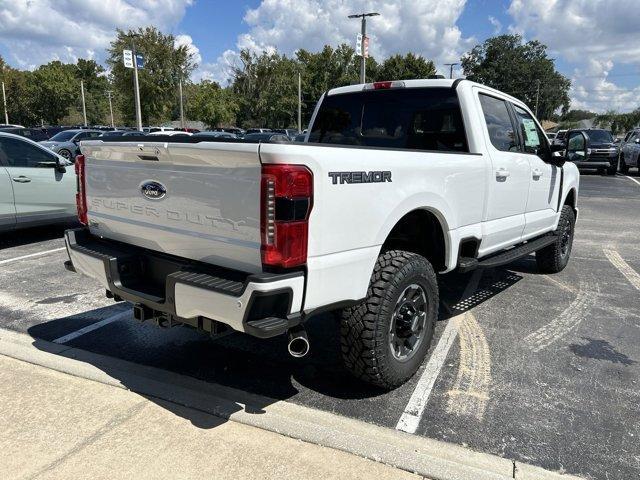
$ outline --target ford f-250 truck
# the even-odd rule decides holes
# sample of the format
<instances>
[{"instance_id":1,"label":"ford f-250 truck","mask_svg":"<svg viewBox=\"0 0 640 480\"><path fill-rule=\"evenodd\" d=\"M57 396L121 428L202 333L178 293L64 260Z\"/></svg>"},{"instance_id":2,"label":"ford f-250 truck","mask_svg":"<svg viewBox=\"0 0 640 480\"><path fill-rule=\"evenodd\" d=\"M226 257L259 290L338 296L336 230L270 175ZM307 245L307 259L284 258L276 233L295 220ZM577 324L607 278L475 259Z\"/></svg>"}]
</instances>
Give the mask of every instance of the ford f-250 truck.
<instances>
[{"instance_id":1,"label":"ford f-250 truck","mask_svg":"<svg viewBox=\"0 0 640 480\"><path fill-rule=\"evenodd\" d=\"M394 388L411 377L423 361L431 343L438 312L439 294L436 274L498 266L535 252L537 264L544 272L558 272L568 264L576 219L579 176L575 166L556 155L568 145L552 147L530 110L519 100L471 81L433 79L384 82L336 88L325 93L316 106L305 144L265 143L189 138L152 138L108 139L83 142L77 162L79 219L86 227L66 232L67 268L94 278L104 286L108 297L134 303L134 317L168 326L186 324L214 334L232 330L263 338L289 333L289 353L302 357L309 350L304 321L321 312L340 311L342 352L345 364L359 378L385 388ZM573 149L586 149L586 142L572 142Z\"/></svg>"}]
</instances>

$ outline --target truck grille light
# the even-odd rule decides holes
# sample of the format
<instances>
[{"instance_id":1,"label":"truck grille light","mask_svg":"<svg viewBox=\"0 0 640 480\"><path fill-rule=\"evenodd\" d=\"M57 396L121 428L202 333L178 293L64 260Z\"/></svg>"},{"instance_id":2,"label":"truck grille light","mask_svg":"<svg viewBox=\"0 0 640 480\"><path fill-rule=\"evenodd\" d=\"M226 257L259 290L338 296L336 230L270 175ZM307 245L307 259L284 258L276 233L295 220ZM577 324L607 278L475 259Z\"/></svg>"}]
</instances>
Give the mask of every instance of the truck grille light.
<instances>
[{"instance_id":1,"label":"truck grille light","mask_svg":"<svg viewBox=\"0 0 640 480\"><path fill-rule=\"evenodd\" d=\"M312 206L313 190L313 173L304 165L273 164L262 166L262 179L261 234L262 242L261 249L263 266L282 268L290 268L305 264L307 259L308 229L308 221Z\"/></svg>"}]
</instances>

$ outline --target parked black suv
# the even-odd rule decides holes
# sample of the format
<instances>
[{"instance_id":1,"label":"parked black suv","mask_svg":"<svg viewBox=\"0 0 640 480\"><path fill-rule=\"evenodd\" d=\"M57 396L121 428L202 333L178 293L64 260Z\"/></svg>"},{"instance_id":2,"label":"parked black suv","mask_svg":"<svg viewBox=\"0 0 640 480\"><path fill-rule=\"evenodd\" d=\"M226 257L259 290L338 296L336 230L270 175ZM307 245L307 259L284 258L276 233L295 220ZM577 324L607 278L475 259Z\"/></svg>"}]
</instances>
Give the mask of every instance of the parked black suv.
<instances>
[{"instance_id":1,"label":"parked black suv","mask_svg":"<svg viewBox=\"0 0 640 480\"><path fill-rule=\"evenodd\" d=\"M579 169L596 169L601 173L605 172L609 175L614 175L617 170L619 150L610 132L603 129L576 129L567 131L567 138L571 138L574 132L583 132L587 138L587 157L583 160L576 161L574 162Z\"/></svg>"}]
</instances>

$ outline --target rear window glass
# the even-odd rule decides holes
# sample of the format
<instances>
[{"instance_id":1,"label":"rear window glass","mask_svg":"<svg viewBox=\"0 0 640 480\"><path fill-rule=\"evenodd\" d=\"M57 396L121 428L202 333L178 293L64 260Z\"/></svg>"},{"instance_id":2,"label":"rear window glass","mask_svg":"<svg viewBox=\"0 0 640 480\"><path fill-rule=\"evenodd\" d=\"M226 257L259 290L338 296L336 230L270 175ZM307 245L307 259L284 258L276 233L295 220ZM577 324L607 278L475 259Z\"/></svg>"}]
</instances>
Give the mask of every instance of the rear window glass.
<instances>
[{"instance_id":1,"label":"rear window glass","mask_svg":"<svg viewBox=\"0 0 640 480\"><path fill-rule=\"evenodd\" d=\"M378 90L326 96L321 106L309 136L309 142L328 144L366 146L422 150L469 152L457 94L452 88L417 88Z\"/></svg>"}]
</instances>

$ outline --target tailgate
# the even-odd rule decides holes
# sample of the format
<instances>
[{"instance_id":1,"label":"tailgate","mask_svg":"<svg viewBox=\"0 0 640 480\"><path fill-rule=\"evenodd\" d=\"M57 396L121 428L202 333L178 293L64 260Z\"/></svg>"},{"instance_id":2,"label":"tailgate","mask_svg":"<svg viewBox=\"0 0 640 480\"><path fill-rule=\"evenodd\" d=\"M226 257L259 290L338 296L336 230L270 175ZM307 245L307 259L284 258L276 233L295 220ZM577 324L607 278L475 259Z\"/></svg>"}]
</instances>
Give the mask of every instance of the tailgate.
<instances>
[{"instance_id":1,"label":"tailgate","mask_svg":"<svg viewBox=\"0 0 640 480\"><path fill-rule=\"evenodd\" d=\"M249 272L261 272L260 239L260 182L261 168L257 144L210 143L116 142L89 141L81 144L86 161L86 186L89 226L92 234L169 254Z\"/></svg>"}]
</instances>

